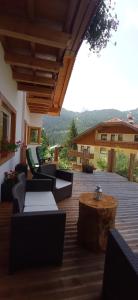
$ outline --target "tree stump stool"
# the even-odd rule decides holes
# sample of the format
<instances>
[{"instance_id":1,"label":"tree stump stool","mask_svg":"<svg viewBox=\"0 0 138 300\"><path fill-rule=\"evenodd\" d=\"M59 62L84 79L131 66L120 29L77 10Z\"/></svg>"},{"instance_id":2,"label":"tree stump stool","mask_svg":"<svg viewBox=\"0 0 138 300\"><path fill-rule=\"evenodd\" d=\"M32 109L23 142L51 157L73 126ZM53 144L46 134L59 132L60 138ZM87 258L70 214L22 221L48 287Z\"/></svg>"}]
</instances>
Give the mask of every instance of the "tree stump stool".
<instances>
[{"instance_id":1,"label":"tree stump stool","mask_svg":"<svg viewBox=\"0 0 138 300\"><path fill-rule=\"evenodd\" d=\"M79 244L80 244L91 250L95 252L103 251L107 250L106 249L108 234L109 229L114 228L115 226L115 219L117 204L117 200L111 196L103 194L102 199L100 200L96 200L95 197L95 193L84 193L80 195L79 208L79 217L77 226L78 228L78 240Z\"/></svg>"}]
</instances>

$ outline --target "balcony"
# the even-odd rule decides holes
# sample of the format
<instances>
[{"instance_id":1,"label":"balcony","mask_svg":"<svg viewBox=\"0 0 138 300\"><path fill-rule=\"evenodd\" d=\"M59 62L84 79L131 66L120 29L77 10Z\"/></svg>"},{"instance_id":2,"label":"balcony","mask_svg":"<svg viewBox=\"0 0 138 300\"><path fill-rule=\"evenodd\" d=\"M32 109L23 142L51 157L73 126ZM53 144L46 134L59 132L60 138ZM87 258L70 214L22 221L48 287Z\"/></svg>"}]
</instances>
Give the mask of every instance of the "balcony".
<instances>
[{"instance_id":1,"label":"balcony","mask_svg":"<svg viewBox=\"0 0 138 300\"><path fill-rule=\"evenodd\" d=\"M0 286L0 299L5 300L18 299L22 300L31 299L36 300L40 299L57 300L59 299L64 300L96 300L100 299L100 293L102 285L102 281L104 262L104 253L96 254L92 253L78 246L77 239L77 231L78 205L80 193L93 191L96 185L100 183L105 193L111 194L117 198L119 202L116 219L116 227L134 252L138 253L138 204L137 199L138 187L137 183L128 182L127 179L113 173L99 172L95 172L95 174L88 174L77 172L74 175L74 185L72 198L63 201L59 203L60 207L65 209L67 213L67 217L65 238L64 257L62 266L54 267L33 268L23 270L16 272L13 276L8 275L8 257L9 249L10 227L11 204L5 203L0 203L0 277L1 281Z\"/></svg>"},{"instance_id":2,"label":"balcony","mask_svg":"<svg viewBox=\"0 0 138 300\"><path fill-rule=\"evenodd\" d=\"M112 140L108 141L98 140L96 138L94 145L97 146L111 147L118 148L134 149L136 149L137 151L138 147L138 142L132 142L128 141L130 142L124 141L110 141Z\"/></svg>"}]
</instances>

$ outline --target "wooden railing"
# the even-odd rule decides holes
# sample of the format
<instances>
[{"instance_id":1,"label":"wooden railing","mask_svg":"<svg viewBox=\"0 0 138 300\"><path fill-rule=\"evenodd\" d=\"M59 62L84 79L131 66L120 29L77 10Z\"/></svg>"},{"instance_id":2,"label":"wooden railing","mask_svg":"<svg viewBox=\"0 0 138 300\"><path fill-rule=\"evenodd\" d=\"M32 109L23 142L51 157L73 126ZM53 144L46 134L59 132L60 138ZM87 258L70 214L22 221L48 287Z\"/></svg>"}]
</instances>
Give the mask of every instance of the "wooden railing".
<instances>
[{"instance_id":1,"label":"wooden railing","mask_svg":"<svg viewBox=\"0 0 138 300\"><path fill-rule=\"evenodd\" d=\"M71 150L69 151L68 152L68 156L71 157L78 157L84 159L93 159L94 158L94 154L89 153L85 152L80 152L76 150Z\"/></svg>"},{"instance_id":2,"label":"wooden railing","mask_svg":"<svg viewBox=\"0 0 138 300\"><path fill-rule=\"evenodd\" d=\"M94 145L99 146L111 147L120 148L134 149L138 149L138 142L134 142L118 141L109 141L95 140L95 141Z\"/></svg>"}]
</instances>

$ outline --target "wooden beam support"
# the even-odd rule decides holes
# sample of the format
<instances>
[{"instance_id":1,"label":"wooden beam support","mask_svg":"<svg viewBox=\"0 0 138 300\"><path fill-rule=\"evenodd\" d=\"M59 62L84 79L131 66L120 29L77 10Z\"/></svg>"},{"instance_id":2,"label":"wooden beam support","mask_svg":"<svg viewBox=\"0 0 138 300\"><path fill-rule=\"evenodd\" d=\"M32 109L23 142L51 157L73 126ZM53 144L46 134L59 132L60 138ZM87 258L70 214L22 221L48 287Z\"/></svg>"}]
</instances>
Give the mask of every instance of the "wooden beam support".
<instances>
[{"instance_id":1,"label":"wooden beam support","mask_svg":"<svg viewBox=\"0 0 138 300\"><path fill-rule=\"evenodd\" d=\"M39 92L28 92L27 94L27 98L31 98L29 97L35 98L33 99L40 98L44 100L52 98L50 97L49 96L44 94L45 93Z\"/></svg>"},{"instance_id":2,"label":"wooden beam support","mask_svg":"<svg viewBox=\"0 0 138 300\"><path fill-rule=\"evenodd\" d=\"M71 37L70 34L68 34L64 32L58 31L51 29L49 29L47 25L43 23L33 22L29 21L26 19L20 18L15 16L1 15L0 18L0 33L1 35L23 40L40 44L47 45L53 47L64 49L66 48L69 41Z\"/></svg>"},{"instance_id":3,"label":"wooden beam support","mask_svg":"<svg viewBox=\"0 0 138 300\"><path fill-rule=\"evenodd\" d=\"M13 79L14 79L18 82L23 82L36 84L40 85L53 86L55 85L55 80L51 78L42 77L34 75L32 75L21 73L14 71L13 72Z\"/></svg>"},{"instance_id":4,"label":"wooden beam support","mask_svg":"<svg viewBox=\"0 0 138 300\"><path fill-rule=\"evenodd\" d=\"M30 110L29 108L30 112L31 113L35 113L42 114L46 114L50 111L47 109L48 110L40 109L42 110L39 109L35 110L31 108Z\"/></svg>"},{"instance_id":5,"label":"wooden beam support","mask_svg":"<svg viewBox=\"0 0 138 300\"><path fill-rule=\"evenodd\" d=\"M60 112L64 99L67 88L70 78L73 67L74 66L75 58L74 56L70 56L66 55L64 56L63 66L64 67L60 68L60 71L58 76L58 80L55 88L54 99L54 106L58 106L58 113Z\"/></svg>"},{"instance_id":6,"label":"wooden beam support","mask_svg":"<svg viewBox=\"0 0 138 300\"><path fill-rule=\"evenodd\" d=\"M35 107L33 106L29 106L29 109L39 111L40 110L44 110L44 111L49 109L49 106L44 106L46 107L42 106Z\"/></svg>"},{"instance_id":7,"label":"wooden beam support","mask_svg":"<svg viewBox=\"0 0 138 300\"><path fill-rule=\"evenodd\" d=\"M39 104L44 104L44 105L48 103L48 104L52 104L52 100L50 99L44 99L46 100L39 98L27 98L27 103L30 104L36 104L41 103Z\"/></svg>"},{"instance_id":8,"label":"wooden beam support","mask_svg":"<svg viewBox=\"0 0 138 300\"><path fill-rule=\"evenodd\" d=\"M42 59L34 57L32 57L28 55L23 55L12 53L6 52L5 55L5 59L6 63L17 66L19 66L27 68L35 69L39 70L43 70L51 72L58 73L61 66L62 65L58 62Z\"/></svg>"},{"instance_id":9,"label":"wooden beam support","mask_svg":"<svg viewBox=\"0 0 138 300\"><path fill-rule=\"evenodd\" d=\"M26 84L22 83L18 83L17 86L18 90L25 91L29 91L27 92L31 91L36 92L34 91L44 93L45 95L52 96L52 90L48 88L39 86Z\"/></svg>"}]
</instances>

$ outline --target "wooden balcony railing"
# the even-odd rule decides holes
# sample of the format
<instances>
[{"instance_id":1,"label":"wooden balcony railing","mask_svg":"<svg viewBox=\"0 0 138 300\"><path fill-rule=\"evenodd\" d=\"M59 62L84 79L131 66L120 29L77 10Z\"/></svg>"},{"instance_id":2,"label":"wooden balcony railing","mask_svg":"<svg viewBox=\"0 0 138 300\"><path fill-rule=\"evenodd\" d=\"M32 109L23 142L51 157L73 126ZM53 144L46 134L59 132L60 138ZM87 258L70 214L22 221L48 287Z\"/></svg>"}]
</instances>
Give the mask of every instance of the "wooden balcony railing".
<instances>
[{"instance_id":1,"label":"wooden balcony railing","mask_svg":"<svg viewBox=\"0 0 138 300\"><path fill-rule=\"evenodd\" d=\"M134 142L130 141L131 142L123 141L109 141L95 140L95 141L94 145L99 146L110 147L121 148L134 149L138 149L138 142Z\"/></svg>"},{"instance_id":2,"label":"wooden balcony railing","mask_svg":"<svg viewBox=\"0 0 138 300\"><path fill-rule=\"evenodd\" d=\"M69 151L68 152L68 156L71 157L79 157L83 159L93 159L94 158L94 154L89 153L85 152L80 152L76 150L71 150Z\"/></svg>"}]
</instances>

